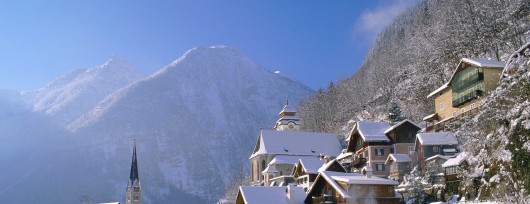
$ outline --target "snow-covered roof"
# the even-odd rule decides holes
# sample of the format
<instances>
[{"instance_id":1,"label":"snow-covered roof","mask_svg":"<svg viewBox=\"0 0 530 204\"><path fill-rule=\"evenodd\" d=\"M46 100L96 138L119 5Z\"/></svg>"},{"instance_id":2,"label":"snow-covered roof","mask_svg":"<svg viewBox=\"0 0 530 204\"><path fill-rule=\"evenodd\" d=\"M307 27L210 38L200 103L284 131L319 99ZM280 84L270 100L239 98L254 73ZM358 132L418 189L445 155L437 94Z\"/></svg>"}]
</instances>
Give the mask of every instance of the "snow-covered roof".
<instances>
[{"instance_id":1,"label":"snow-covered roof","mask_svg":"<svg viewBox=\"0 0 530 204\"><path fill-rule=\"evenodd\" d=\"M402 121L401 121L398 123L392 126L386 130L385 131L384 133L387 134L396 128L407 122L408 122L415 126L419 129L421 129L421 127L415 123L407 119L406 119Z\"/></svg>"},{"instance_id":2,"label":"snow-covered roof","mask_svg":"<svg viewBox=\"0 0 530 204\"><path fill-rule=\"evenodd\" d=\"M333 163L337 162L338 163L336 159L334 159L332 160L327 163L322 165L318 170L318 172L328 171L328 170L333 164ZM342 168L345 173L346 171L343 166L339 164Z\"/></svg>"},{"instance_id":3,"label":"snow-covered roof","mask_svg":"<svg viewBox=\"0 0 530 204\"><path fill-rule=\"evenodd\" d=\"M361 174L355 173L349 173L337 172L325 171L321 173L324 173L331 176L334 180L339 181L345 182L349 184L380 185L393 185L397 186L399 184L397 181L381 178L375 176L369 177L369 178Z\"/></svg>"},{"instance_id":4,"label":"snow-covered roof","mask_svg":"<svg viewBox=\"0 0 530 204\"><path fill-rule=\"evenodd\" d=\"M451 156L445 156L439 154L432 156L424 160L427 161L433 160L438 158L442 159L447 160L453 157Z\"/></svg>"},{"instance_id":5,"label":"snow-covered roof","mask_svg":"<svg viewBox=\"0 0 530 204\"><path fill-rule=\"evenodd\" d=\"M306 198L306 193L303 187L299 186L294 186L293 184L289 184L287 187L288 191L287 197L288 196L292 204L304 203L304 199Z\"/></svg>"},{"instance_id":6,"label":"snow-covered roof","mask_svg":"<svg viewBox=\"0 0 530 204\"><path fill-rule=\"evenodd\" d=\"M387 122L379 122L363 121L359 121L356 126L359 133L365 142L374 141L389 141L388 137L384 134L386 129L390 128L390 124Z\"/></svg>"},{"instance_id":7,"label":"snow-covered roof","mask_svg":"<svg viewBox=\"0 0 530 204\"><path fill-rule=\"evenodd\" d=\"M450 132L431 132L425 133L427 132L417 133L417 139L420 143L420 144L425 146L430 145L454 145L458 144L457 138Z\"/></svg>"},{"instance_id":8,"label":"snow-covered roof","mask_svg":"<svg viewBox=\"0 0 530 204\"><path fill-rule=\"evenodd\" d=\"M321 154L333 156L340 154L342 148L336 134L311 132L291 131L261 130L256 146L251 158L257 155L264 154L287 155L299 155L297 156L312 155L317 156Z\"/></svg>"},{"instance_id":9,"label":"snow-covered roof","mask_svg":"<svg viewBox=\"0 0 530 204\"><path fill-rule=\"evenodd\" d=\"M454 72L449 81L449 83L453 80L457 73L463 70L462 63L470 64L479 67L485 67L502 69L505 67L505 63L503 62L498 61L494 60L489 60L473 58L462 58L460 62Z\"/></svg>"},{"instance_id":10,"label":"snow-covered roof","mask_svg":"<svg viewBox=\"0 0 530 204\"><path fill-rule=\"evenodd\" d=\"M500 68L504 68L505 64L504 62L494 60L490 60L474 58L464 58L460 61L480 67L485 67Z\"/></svg>"},{"instance_id":11,"label":"snow-covered roof","mask_svg":"<svg viewBox=\"0 0 530 204\"><path fill-rule=\"evenodd\" d=\"M368 178L358 173L350 173L327 171L321 171L317 177L314 183L321 179L325 179L330 186L339 194L345 199L351 199L352 197L348 195L347 191L340 186L337 181L345 182L350 184L371 185L390 185L397 186L399 182L392 180L386 179L373 176L373 177ZM307 190L308 194L312 192L317 185L313 185Z\"/></svg>"},{"instance_id":12,"label":"snow-covered roof","mask_svg":"<svg viewBox=\"0 0 530 204\"><path fill-rule=\"evenodd\" d=\"M318 158L315 156L299 156L281 155L276 155L269 163L269 165L284 164L296 164L302 158Z\"/></svg>"},{"instance_id":13,"label":"snow-covered roof","mask_svg":"<svg viewBox=\"0 0 530 204\"><path fill-rule=\"evenodd\" d=\"M429 98L442 91L449 87L449 82L448 82L444 84L437 89L430 93L427 97L428 98Z\"/></svg>"},{"instance_id":14,"label":"snow-covered roof","mask_svg":"<svg viewBox=\"0 0 530 204\"><path fill-rule=\"evenodd\" d=\"M311 173L315 174L318 173L319 168L323 166L324 163L325 162L317 158L310 157L306 157L304 158L299 159L299 161L302 166L302 167L306 173Z\"/></svg>"},{"instance_id":15,"label":"snow-covered roof","mask_svg":"<svg viewBox=\"0 0 530 204\"><path fill-rule=\"evenodd\" d=\"M281 114L285 112L291 113L295 113L297 112L288 105L285 105L282 110L279 114Z\"/></svg>"},{"instance_id":16,"label":"snow-covered roof","mask_svg":"<svg viewBox=\"0 0 530 204\"><path fill-rule=\"evenodd\" d=\"M442 167L446 167L459 166L463 162L465 161L465 157L461 155L458 156L454 158L448 159L443 165L442 163Z\"/></svg>"},{"instance_id":17,"label":"snow-covered roof","mask_svg":"<svg viewBox=\"0 0 530 204\"><path fill-rule=\"evenodd\" d=\"M406 162L412 162L412 159L406 154L389 154L385 163L386 164L391 160L397 163Z\"/></svg>"},{"instance_id":18,"label":"snow-covered roof","mask_svg":"<svg viewBox=\"0 0 530 204\"><path fill-rule=\"evenodd\" d=\"M268 165L267 168L262 171L262 174L272 173L276 173L278 172L274 166L275 165Z\"/></svg>"},{"instance_id":19,"label":"snow-covered roof","mask_svg":"<svg viewBox=\"0 0 530 204\"><path fill-rule=\"evenodd\" d=\"M436 113L429 115L424 117L422 120L425 121L432 118L438 114Z\"/></svg>"},{"instance_id":20,"label":"snow-covered roof","mask_svg":"<svg viewBox=\"0 0 530 204\"><path fill-rule=\"evenodd\" d=\"M339 160L340 160L344 158L349 157L353 155L353 152L343 152L339 155L338 155L336 159Z\"/></svg>"},{"instance_id":21,"label":"snow-covered roof","mask_svg":"<svg viewBox=\"0 0 530 204\"><path fill-rule=\"evenodd\" d=\"M241 195L245 203L250 204L269 204L273 203L278 204L290 204L286 193L287 187L285 186L240 186L239 189Z\"/></svg>"}]
</instances>

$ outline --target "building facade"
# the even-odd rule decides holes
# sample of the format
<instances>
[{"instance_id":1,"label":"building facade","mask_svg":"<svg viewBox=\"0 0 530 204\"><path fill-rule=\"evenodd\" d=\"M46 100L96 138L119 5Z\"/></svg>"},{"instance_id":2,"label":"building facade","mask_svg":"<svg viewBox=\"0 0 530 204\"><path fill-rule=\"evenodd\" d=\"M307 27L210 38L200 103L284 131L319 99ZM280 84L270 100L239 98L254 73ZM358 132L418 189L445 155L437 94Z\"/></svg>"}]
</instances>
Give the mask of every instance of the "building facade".
<instances>
[{"instance_id":1,"label":"building facade","mask_svg":"<svg viewBox=\"0 0 530 204\"><path fill-rule=\"evenodd\" d=\"M497 87L500 79L500 75L506 63L499 61L467 58L463 58L458 65L449 81L428 95L427 98L434 98L435 104L435 113L427 116L423 119L427 124L427 131L442 131L445 123L456 117L474 113L481 104L481 97L486 95Z\"/></svg>"}]
</instances>

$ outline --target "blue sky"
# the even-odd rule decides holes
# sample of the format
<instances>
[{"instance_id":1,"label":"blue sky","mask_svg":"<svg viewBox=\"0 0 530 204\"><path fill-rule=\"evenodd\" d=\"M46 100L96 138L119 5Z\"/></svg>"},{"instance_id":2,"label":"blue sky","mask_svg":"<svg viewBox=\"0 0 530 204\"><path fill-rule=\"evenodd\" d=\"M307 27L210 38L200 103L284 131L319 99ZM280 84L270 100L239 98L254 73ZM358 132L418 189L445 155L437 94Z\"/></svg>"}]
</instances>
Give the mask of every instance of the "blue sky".
<instances>
[{"instance_id":1,"label":"blue sky","mask_svg":"<svg viewBox=\"0 0 530 204\"><path fill-rule=\"evenodd\" d=\"M417 0L379 0L375 1L347 0L328 1L304 0L248 0L130 1L121 0L107 1L103 0L85 1L22 1L2 2L0 9L0 83L0 88L18 90L31 90L43 87L56 78L76 68L85 68L100 65L113 55L129 60L140 72L147 76L178 58L186 51L197 46L224 45L238 48L254 61L272 71L280 70L281 74L310 86L311 88L326 87L328 83L351 75L362 62L376 34L400 12Z\"/></svg>"}]
</instances>

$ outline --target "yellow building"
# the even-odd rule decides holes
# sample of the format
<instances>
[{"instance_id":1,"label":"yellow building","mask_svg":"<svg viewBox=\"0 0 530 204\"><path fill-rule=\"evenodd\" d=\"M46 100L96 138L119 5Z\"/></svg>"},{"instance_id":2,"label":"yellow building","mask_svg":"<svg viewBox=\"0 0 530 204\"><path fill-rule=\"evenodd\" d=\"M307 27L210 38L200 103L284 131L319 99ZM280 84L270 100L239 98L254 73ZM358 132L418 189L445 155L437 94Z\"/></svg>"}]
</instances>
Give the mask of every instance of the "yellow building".
<instances>
[{"instance_id":1,"label":"yellow building","mask_svg":"<svg viewBox=\"0 0 530 204\"><path fill-rule=\"evenodd\" d=\"M429 94L426 98L434 98L435 104L435 113L427 116L423 119L427 124L427 131L438 131L442 130L445 124L455 118L461 116L474 113L481 104L481 98L497 87L500 79L500 75L506 63L499 61L467 58L463 58L458 65L451 78L448 82Z\"/></svg>"}]
</instances>

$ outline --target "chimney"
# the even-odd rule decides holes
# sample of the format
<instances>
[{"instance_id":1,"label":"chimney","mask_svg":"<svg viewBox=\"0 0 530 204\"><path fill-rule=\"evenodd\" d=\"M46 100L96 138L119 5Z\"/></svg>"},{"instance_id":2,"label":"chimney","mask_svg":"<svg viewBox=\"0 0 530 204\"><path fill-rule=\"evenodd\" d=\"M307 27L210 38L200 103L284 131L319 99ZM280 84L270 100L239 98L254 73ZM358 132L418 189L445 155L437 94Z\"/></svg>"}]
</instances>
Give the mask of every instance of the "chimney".
<instances>
[{"instance_id":1,"label":"chimney","mask_svg":"<svg viewBox=\"0 0 530 204\"><path fill-rule=\"evenodd\" d=\"M330 156L326 155L325 157L324 155L324 164L327 164L330 160Z\"/></svg>"},{"instance_id":2,"label":"chimney","mask_svg":"<svg viewBox=\"0 0 530 204\"><path fill-rule=\"evenodd\" d=\"M362 170L362 174L367 178L371 178L372 173L372 169L371 166L365 166Z\"/></svg>"}]
</instances>

